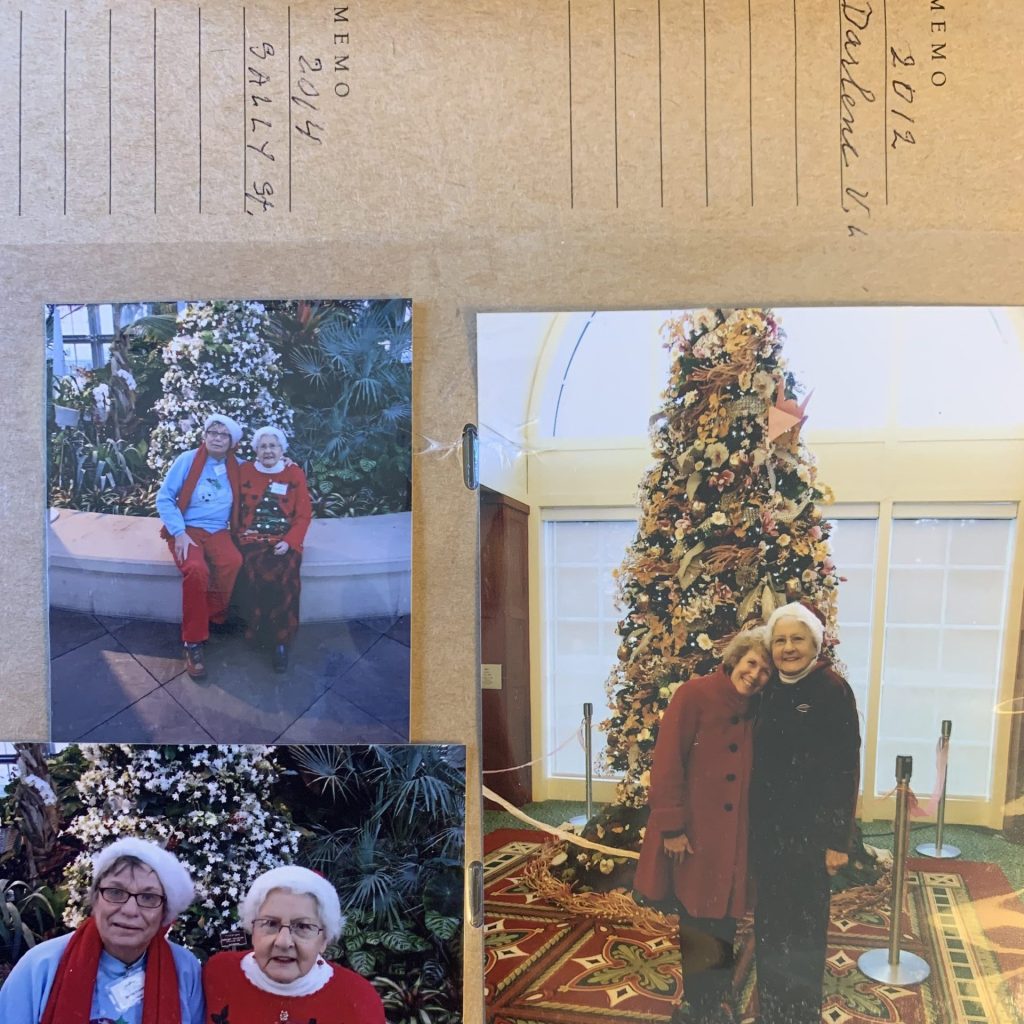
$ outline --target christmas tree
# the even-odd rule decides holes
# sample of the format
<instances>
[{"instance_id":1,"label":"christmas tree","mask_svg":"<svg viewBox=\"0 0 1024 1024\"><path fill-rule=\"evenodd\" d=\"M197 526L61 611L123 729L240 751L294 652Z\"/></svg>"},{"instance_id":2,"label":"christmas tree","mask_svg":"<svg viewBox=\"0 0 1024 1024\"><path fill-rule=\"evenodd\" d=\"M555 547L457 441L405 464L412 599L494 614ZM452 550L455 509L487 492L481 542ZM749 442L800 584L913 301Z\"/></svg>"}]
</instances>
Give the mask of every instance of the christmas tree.
<instances>
[{"instance_id":1,"label":"christmas tree","mask_svg":"<svg viewBox=\"0 0 1024 1024\"><path fill-rule=\"evenodd\" d=\"M281 771L268 746L182 746L82 745L81 750L88 763L77 784L84 811L70 823L67 832L82 842L83 851L64 873L69 895L63 919L69 927L76 927L86 915L85 900L91 880L90 854L127 835L150 839L168 848L188 867L197 888L197 901L174 925L171 937L195 950L217 951L222 934L237 927L235 909L256 876L269 868L296 861L300 836L287 815L270 803L267 795Z\"/></svg>"},{"instance_id":2,"label":"christmas tree","mask_svg":"<svg viewBox=\"0 0 1024 1024\"><path fill-rule=\"evenodd\" d=\"M247 458L251 453L246 445L254 428L266 425L278 426L287 434L291 432L293 410L279 397L282 372L277 351L270 342L271 326L265 305L250 301L192 303L178 317L176 335L164 344L161 357L168 368L161 381L162 396L153 406L159 421L151 436L147 459L152 468L164 473L178 454L197 447L202 439L205 417L217 411L238 421L243 431L243 444L239 454Z\"/></svg>"},{"instance_id":3,"label":"christmas tree","mask_svg":"<svg viewBox=\"0 0 1024 1024\"><path fill-rule=\"evenodd\" d=\"M832 500L828 489L817 482L814 461L799 436L804 410L795 400L797 386L781 355L782 331L771 310L747 309L734 311L704 310L669 320L662 329L670 356L670 379L660 408L650 423L654 462L641 483L638 533L616 575L619 606L626 612L618 626L618 660L606 684L613 714L599 726L608 734L603 763L622 776L614 801L587 825L583 835L613 848L638 850L647 816L647 788L659 722L675 690L687 680L713 671L726 644L743 626L764 621L777 606L801 598L818 607L828 619L822 655L831 656L835 643L837 576L828 545L829 526L816 504ZM629 885L629 860L585 850L572 853L560 875L583 889Z\"/></svg>"}]
</instances>

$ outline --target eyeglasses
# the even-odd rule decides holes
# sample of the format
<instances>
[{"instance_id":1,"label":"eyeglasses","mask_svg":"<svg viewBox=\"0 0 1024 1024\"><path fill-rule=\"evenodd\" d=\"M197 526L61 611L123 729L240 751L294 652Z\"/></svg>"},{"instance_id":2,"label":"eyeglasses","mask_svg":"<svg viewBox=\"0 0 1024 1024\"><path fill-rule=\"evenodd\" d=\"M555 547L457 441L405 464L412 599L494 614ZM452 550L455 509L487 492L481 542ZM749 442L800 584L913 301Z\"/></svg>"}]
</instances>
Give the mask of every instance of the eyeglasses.
<instances>
[{"instance_id":1,"label":"eyeglasses","mask_svg":"<svg viewBox=\"0 0 1024 1024\"><path fill-rule=\"evenodd\" d=\"M98 891L105 901L117 905L124 905L133 897L139 908L150 910L164 906L166 902L165 896L159 893L147 891L143 892L133 892L117 887L101 887Z\"/></svg>"},{"instance_id":2,"label":"eyeglasses","mask_svg":"<svg viewBox=\"0 0 1024 1024\"><path fill-rule=\"evenodd\" d=\"M206 431L206 436L214 439L225 440L230 440L231 436L229 432L211 429Z\"/></svg>"},{"instance_id":3,"label":"eyeglasses","mask_svg":"<svg viewBox=\"0 0 1024 1024\"><path fill-rule=\"evenodd\" d=\"M276 918L258 918L253 921L253 930L267 936L277 936L283 928L288 928L293 938L302 941L309 941L314 939L326 929L309 921L284 922Z\"/></svg>"}]
</instances>

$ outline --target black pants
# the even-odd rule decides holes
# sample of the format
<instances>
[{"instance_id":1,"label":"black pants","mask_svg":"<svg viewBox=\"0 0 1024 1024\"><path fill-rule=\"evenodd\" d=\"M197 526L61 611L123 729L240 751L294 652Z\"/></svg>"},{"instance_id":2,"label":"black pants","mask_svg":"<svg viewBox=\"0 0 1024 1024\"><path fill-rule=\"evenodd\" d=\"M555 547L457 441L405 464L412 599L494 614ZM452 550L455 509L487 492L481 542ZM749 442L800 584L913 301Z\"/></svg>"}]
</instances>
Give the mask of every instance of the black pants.
<instances>
[{"instance_id":1,"label":"black pants","mask_svg":"<svg viewBox=\"0 0 1024 1024\"><path fill-rule=\"evenodd\" d=\"M692 1010L696 1021L718 1007L728 995L731 987L735 958L733 946L737 924L734 918L695 918L680 908L679 917L680 948L683 976L684 995Z\"/></svg>"},{"instance_id":2,"label":"black pants","mask_svg":"<svg viewBox=\"0 0 1024 1024\"><path fill-rule=\"evenodd\" d=\"M753 863L757 895L755 922L757 990L760 1009L760 1024L820 1024L823 977L829 915L830 884L824 861L824 850L754 851Z\"/></svg>"}]
</instances>

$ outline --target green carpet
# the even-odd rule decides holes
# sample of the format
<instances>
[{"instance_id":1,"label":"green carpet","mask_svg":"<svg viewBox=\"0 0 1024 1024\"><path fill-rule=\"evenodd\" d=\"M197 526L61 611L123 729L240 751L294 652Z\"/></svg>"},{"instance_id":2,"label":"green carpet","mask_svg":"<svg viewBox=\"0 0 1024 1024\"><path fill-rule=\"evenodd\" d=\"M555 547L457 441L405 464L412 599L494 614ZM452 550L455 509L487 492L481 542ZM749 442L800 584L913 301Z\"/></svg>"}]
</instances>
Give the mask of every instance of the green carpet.
<instances>
[{"instance_id":1,"label":"green carpet","mask_svg":"<svg viewBox=\"0 0 1024 1024\"><path fill-rule=\"evenodd\" d=\"M944 830L943 844L951 844L961 849L961 860L995 863L1000 866L1011 885L1018 892L1024 891L1024 846L1009 842L1000 832L973 826L948 825ZM584 802L562 801L547 801L525 805L522 810L528 815L547 824L558 825L577 815L584 815L586 808ZM865 843L874 847L892 850L892 822L875 821L862 823ZM501 811L484 811L484 834L502 828L520 829L529 827L511 814ZM915 847L920 843L935 842L935 827L933 822L911 826L910 845L910 856L916 856Z\"/></svg>"}]
</instances>

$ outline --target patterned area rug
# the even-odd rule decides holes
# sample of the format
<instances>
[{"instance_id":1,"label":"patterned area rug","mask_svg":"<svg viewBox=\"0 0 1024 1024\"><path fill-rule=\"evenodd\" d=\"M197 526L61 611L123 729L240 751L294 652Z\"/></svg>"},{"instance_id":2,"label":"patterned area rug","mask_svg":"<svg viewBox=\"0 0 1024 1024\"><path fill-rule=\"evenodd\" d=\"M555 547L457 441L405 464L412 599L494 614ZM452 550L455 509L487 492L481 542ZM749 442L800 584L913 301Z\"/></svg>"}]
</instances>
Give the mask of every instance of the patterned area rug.
<instances>
[{"instance_id":1,"label":"patterned area rug","mask_svg":"<svg viewBox=\"0 0 1024 1024\"><path fill-rule=\"evenodd\" d=\"M997 865L913 860L908 863L908 896L901 947L924 958L931 968L930 978L918 986L898 986L871 981L857 969L857 958L866 950L888 947L889 911L854 912L831 921L822 1013L823 1024L1011 1024L1024 1021L1024 908ZM541 833L502 829L486 837L486 942L485 991L488 1024L597 1024L601 1022L662 1022L684 995L674 937L655 934L625 923L614 924L569 914L540 897L523 882L522 869L545 842ZM742 950L736 981L742 1022L755 1020L756 1004L752 941Z\"/></svg>"}]
</instances>

